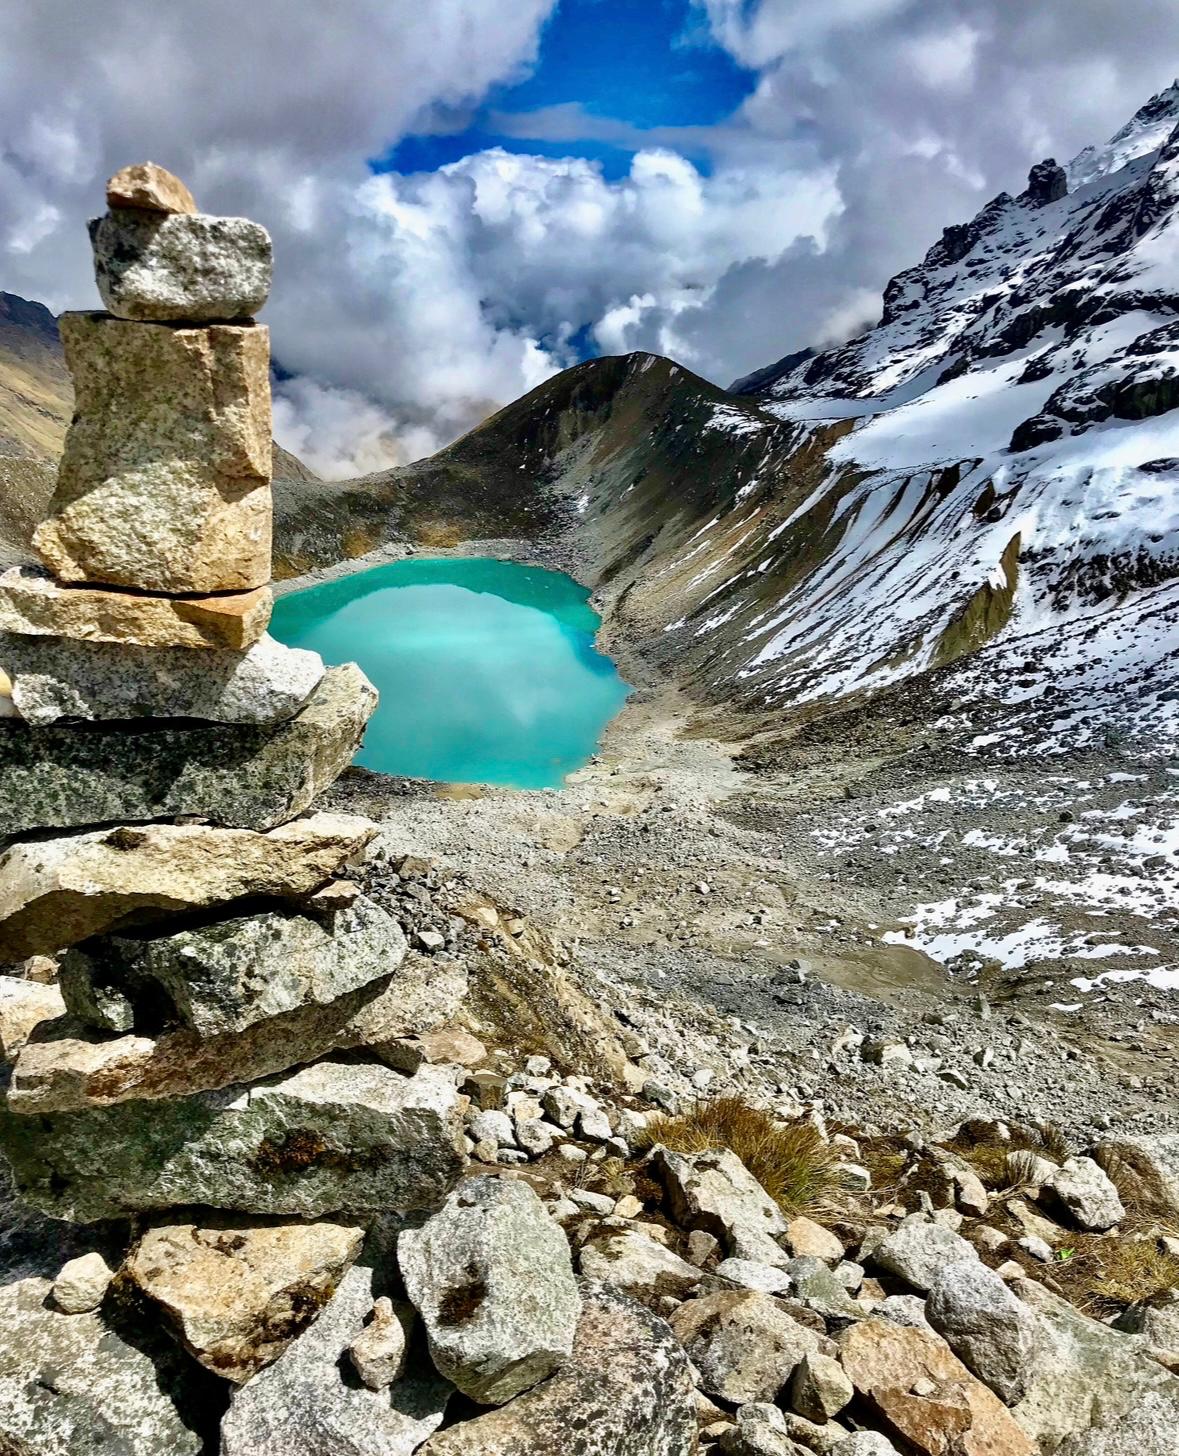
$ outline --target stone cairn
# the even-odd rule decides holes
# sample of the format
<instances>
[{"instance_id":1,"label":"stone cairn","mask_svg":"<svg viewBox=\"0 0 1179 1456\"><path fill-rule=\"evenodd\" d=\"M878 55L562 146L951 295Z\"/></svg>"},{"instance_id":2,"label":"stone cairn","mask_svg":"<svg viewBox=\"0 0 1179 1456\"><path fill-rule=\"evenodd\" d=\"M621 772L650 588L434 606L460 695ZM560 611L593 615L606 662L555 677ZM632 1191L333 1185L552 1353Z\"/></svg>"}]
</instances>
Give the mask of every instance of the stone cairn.
<instances>
[{"instance_id":1,"label":"stone cairn","mask_svg":"<svg viewBox=\"0 0 1179 1456\"><path fill-rule=\"evenodd\" d=\"M59 323L77 400L53 499L33 541L46 569L17 568L0 576L0 961L0 1062L7 1063L0 1140L19 1196L47 1215L77 1223L132 1217L148 1230L123 1274L172 1314L190 1354L235 1382L277 1356L312 1318L358 1253L370 1215L436 1209L463 1169L461 1107L454 1067L398 1062L387 1050L447 1014L446 998L425 957L408 957L400 924L349 880L377 831L362 817L303 811L350 764L377 695L355 664L332 668L265 635L271 608L271 423L268 331L251 317L268 298L272 265L270 236L252 220L201 215L185 185L149 163L124 169L108 183L108 213L90 225L97 281L107 312L69 312ZM173 1285L198 1289L207 1308L186 1327ZM199 1450L175 1432L156 1449Z\"/></svg>"}]
</instances>

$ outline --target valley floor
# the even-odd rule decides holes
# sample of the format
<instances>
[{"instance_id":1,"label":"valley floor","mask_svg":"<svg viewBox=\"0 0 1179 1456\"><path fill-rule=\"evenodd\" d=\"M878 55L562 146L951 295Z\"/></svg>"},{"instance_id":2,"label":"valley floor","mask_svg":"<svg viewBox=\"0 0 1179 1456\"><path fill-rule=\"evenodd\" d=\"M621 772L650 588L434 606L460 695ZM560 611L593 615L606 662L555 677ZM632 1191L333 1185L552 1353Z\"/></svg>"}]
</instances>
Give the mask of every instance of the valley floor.
<instances>
[{"instance_id":1,"label":"valley floor","mask_svg":"<svg viewBox=\"0 0 1179 1456\"><path fill-rule=\"evenodd\" d=\"M1063 756L1001 759L924 684L901 685L869 714L847 713L781 737L749 737L748 723L709 719L647 669L612 621L607 601L604 640L637 692L608 732L599 755L560 791L524 792L427 784L352 771L331 798L381 820L392 853L422 854L451 865L570 944L593 995L614 1008L648 1048L643 1070L673 1091L746 1089L787 1108L816 1099L839 1118L935 1126L978 1114L1044 1118L1077 1135L1112 1125L1145 1132L1167 1124L1179 1087L1176 1023L1179 764L1152 740L1112 739ZM565 553L483 541L478 550L577 570Z\"/></svg>"}]
</instances>

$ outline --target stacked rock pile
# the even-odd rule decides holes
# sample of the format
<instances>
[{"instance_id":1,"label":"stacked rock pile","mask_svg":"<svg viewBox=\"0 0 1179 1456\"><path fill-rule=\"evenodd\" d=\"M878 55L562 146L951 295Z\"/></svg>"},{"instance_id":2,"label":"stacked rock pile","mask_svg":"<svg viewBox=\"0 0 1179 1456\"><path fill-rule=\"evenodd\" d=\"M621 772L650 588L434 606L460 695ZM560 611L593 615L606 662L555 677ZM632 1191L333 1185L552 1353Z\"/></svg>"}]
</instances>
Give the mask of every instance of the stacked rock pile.
<instances>
[{"instance_id":1,"label":"stacked rock pile","mask_svg":"<svg viewBox=\"0 0 1179 1456\"><path fill-rule=\"evenodd\" d=\"M20 1194L50 1216L82 1222L187 1205L259 1215L317 1216L327 1211L432 1208L463 1166L454 1074L429 1065L407 1076L376 1058L331 1060L330 1052L381 1044L446 1012L446 988L412 983L401 926L346 877L376 832L364 818L303 812L350 762L377 696L357 666L332 667L270 639L271 439L268 330L252 320L271 286L271 241L250 220L201 215L183 183L150 163L121 171L108 184L109 212L90 227L98 285L108 312L64 314L60 326L77 399L54 497L34 539L47 570L15 569L0 577L0 847L0 964L60 955L60 982L4 977L8 1078L0 1136ZM20 1031L40 1022L35 1036L17 1051Z\"/></svg>"}]
</instances>

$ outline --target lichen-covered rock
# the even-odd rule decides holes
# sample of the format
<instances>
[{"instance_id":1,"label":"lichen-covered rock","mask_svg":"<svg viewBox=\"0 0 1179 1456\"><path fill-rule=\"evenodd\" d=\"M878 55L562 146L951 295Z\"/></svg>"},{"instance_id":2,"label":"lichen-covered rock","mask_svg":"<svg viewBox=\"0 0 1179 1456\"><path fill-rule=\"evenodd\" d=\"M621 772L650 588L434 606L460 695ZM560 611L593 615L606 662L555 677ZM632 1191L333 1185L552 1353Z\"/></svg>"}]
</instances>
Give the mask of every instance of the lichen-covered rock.
<instances>
[{"instance_id":1,"label":"lichen-covered rock","mask_svg":"<svg viewBox=\"0 0 1179 1456\"><path fill-rule=\"evenodd\" d=\"M702 1271L684 1260L658 1241L633 1228L606 1232L582 1247L580 1255L580 1270L586 1277L615 1285L643 1303L652 1304L665 1296L684 1299L702 1279Z\"/></svg>"},{"instance_id":2,"label":"lichen-covered rock","mask_svg":"<svg viewBox=\"0 0 1179 1456\"><path fill-rule=\"evenodd\" d=\"M316 1321L274 1362L238 1390L222 1423L220 1456L376 1456L412 1456L442 1421L453 1387L434 1372L423 1355L413 1359L403 1376L379 1393L364 1386L350 1369L346 1351L359 1335L373 1306L373 1270L356 1264L344 1276L337 1293Z\"/></svg>"},{"instance_id":3,"label":"lichen-covered rock","mask_svg":"<svg viewBox=\"0 0 1179 1456\"><path fill-rule=\"evenodd\" d=\"M0 1113L0 1136L20 1193L32 1204L53 1216L82 1222L181 1205L206 1205L228 1210L313 1217L337 1211L420 1210L436 1206L456 1180L463 1166L458 1099L452 1072L425 1066L409 1079L382 1066L327 1061L247 1088L236 1086L183 1098L37 1116L20 1116L7 1107Z\"/></svg>"},{"instance_id":4,"label":"lichen-covered rock","mask_svg":"<svg viewBox=\"0 0 1179 1456\"><path fill-rule=\"evenodd\" d=\"M1137 1406L1118 1418L1101 1422L1093 1428L1067 1438L1057 1450L1057 1456L1172 1456L1176 1448L1176 1434L1179 1423L1179 1401L1152 1394L1145 1397Z\"/></svg>"},{"instance_id":5,"label":"lichen-covered rock","mask_svg":"<svg viewBox=\"0 0 1179 1456\"><path fill-rule=\"evenodd\" d=\"M423 1447L420 1456L612 1456L693 1456L697 1442L697 1420L688 1360L665 1322L618 1290L586 1282L583 1286L582 1311L570 1356L553 1376L504 1406L438 1433Z\"/></svg>"},{"instance_id":6,"label":"lichen-covered rock","mask_svg":"<svg viewBox=\"0 0 1179 1456\"><path fill-rule=\"evenodd\" d=\"M271 239L264 227L246 218L117 208L90 224L96 280L105 307L120 319L197 322L249 318L263 306L269 294L274 263Z\"/></svg>"},{"instance_id":7,"label":"lichen-covered rock","mask_svg":"<svg viewBox=\"0 0 1179 1456\"><path fill-rule=\"evenodd\" d=\"M0 633L0 667L12 684L11 696L21 719L39 727L65 718L84 721L189 718L228 723L272 724L288 720L302 707L323 677L324 665L316 653L287 647L266 636L244 653L190 648L149 648Z\"/></svg>"},{"instance_id":8,"label":"lichen-covered rock","mask_svg":"<svg viewBox=\"0 0 1179 1456\"><path fill-rule=\"evenodd\" d=\"M671 1317L671 1326L700 1375L701 1386L709 1396L734 1404L776 1401L805 1355L820 1348L820 1336L794 1320L783 1305L773 1297L754 1291L738 1291L704 1296L686 1301Z\"/></svg>"},{"instance_id":9,"label":"lichen-covered rock","mask_svg":"<svg viewBox=\"0 0 1179 1456\"><path fill-rule=\"evenodd\" d=\"M1056 1170L1043 1186L1042 1196L1052 1207L1062 1209L1069 1222L1084 1231L1103 1232L1115 1226L1125 1217L1125 1210L1114 1184L1095 1161L1086 1157L1072 1157Z\"/></svg>"},{"instance_id":10,"label":"lichen-covered rock","mask_svg":"<svg viewBox=\"0 0 1179 1456\"><path fill-rule=\"evenodd\" d=\"M150 162L130 165L119 170L106 183L106 197L110 208L140 209L162 213L192 214L198 211L190 189L177 177L160 165Z\"/></svg>"},{"instance_id":11,"label":"lichen-covered rock","mask_svg":"<svg viewBox=\"0 0 1179 1456\"><path fill-rule=\"evenodd\" d=\"M230 903L248 897L304 897L325 884L344 863L360 854L376 832L376 825L357 816L320 813L295 820L265 833L194 825L144 825L17 842L0 853L0 964L58 951L116 927L132 917L139 922Z\"/></svg>"},{"instance_id":12,"label":"lichen-covered rock","mask_svg":"<svg viewBox=\"0 0 1179 1456\"><path fill-rule=\"evenodd\" d=\"M101 1030L153 1033L175 1025L187 1027L202 1037L226 1036L272 1018L316 1005L326 1005L395 973L405 955L406 941L397 921L362 895L351 904L323 918L286 906L209 920L172 931L114 932L93 938L67 951L61 961L60 986L68 1010L83 1023Z\"/></svg>"},{"instance_id":13,"label":"lichen-covered rock","mask_svg":"<svg viewBox=\"0 0 1179 1456\"><path fill-rule=\"evenodd\" d=\"M1119 1172L1119 1181L1137 1205L1165 1218L1179 1219L1179 1133L1133 1135L1124 1134L1104 1140L1095 1146L1093 1154L1095 1160L1116 1162Z\"/></svg>"},{"instance_id":14,"label":"lichen-covered rock","mask_svg":"<svg viewBox=\"0 0 1179 1456\"><path fill-rule=\"evenodd\" d=\"M365 1231L359 1226L330 1221L265 1223L211 1217L199 1223L169 1223L147 1229L125 1264L125 1273L149 1299L162 1307L187 1349L210 1371L240 1385L277 1358L320 1312L361 1250Z\"/></svg>"},{"instance_id":15,"label":"lichen-covered rock","mask_svg":"<svg viewBox=\"0 0 1179 1456\"><path fill-rule=\"evenodd\" d=\"M1014 1295L1000 1277L981 1263L962 1262L948 1264L934 1281L925 1306L925 1317L964 1363L1008 1405L1015 1405L1025 1394L1027 1375L1040 1333L1040 1322L1034 1311Z\"/></svg>"},{"instance_id":16,"label":"lichen-covered rock","mask_svg":"<svg viewBox=\"0 0 1179 1456\"><path fill-rule=\"evenodd\" d=\"M291 721L274 727L218 725L128 728L120 725L30 727L8 719L0 723L0 838L44 828L88 827L97 824L196 816L220 824L264 831L297 816L348 767L376 703L376 692L358 668L351 664L328 670L306 706Z\"/></svg>"},{"instance_id":17,"label":"lichen-covered rock","mask_svg":"<svg viewBox=\"0 0 1179 1456\"><path fill-rule=\"evenodd\" d=\"M410 1029L453 1016L467 992L467 977L456 965L440 970L417 959L404 961L397 974L325 1005L314 1004L251 1026L241 1033L205 1038L185 1029L156 1036L84 1037L69 1019L44 1028L22 1049L13 1068L6 1099L9 1110L20 1115L74 1111L145 1099L173 1098L255 1081L342 1050L373 1047L377 1056L388 1040Z\"/></svg>"},{"instance_id":18,"label":"lichen-covered rock","mask_svg":"<svg viewBox=\"0 0 1179 1456\"><path fill-rule=\"evenodd\" d=\"M209 596L176 597L135 593L119 589L60 584L43 572L16 567L0 574L0 631L147 647L246 650L262 638L270 619L274 599L268 586L246 592Z\"/></svg>"},{"instance_id":19,"label":"lichen-covered rock","mask_svg":"<svg viewBox=\"0 0 1179 1456\"><path fill-rule=\"evenodd\" d=\"M1153 1396L1173 1404L1179 1411L1179 1380L1151 1357L1143 1336L1119 1332L1087 1316L1034 1280L1020 1281L1020 1295L1041 1319L1041 1333L1024 1372L1024 1395L1011 1412L1025 1431L1046 1450L1053 1451L1063 1438L1085 1430L1097 1421L1113 1422L1129 1414Z\"/></svg>"},{"instance_id":20,"label":"lichen-covered rock","mask_svg":"<svg viewBox=\"0 0 1179 1456\"><path fill-rule=\"evenodd\" d=\"M736 1156L728 1149L684 1155L661 1147L654 1151L653 1166L665 1185L674 1217L684 1229L708 1231L720 1240L728 1255L783 1267L790 1257L777 1241L788 1231L788 1222L779 1208Z\"/></svg>"},{"instance_id":21,"label":"lichen-covered rock","mask_svg":"<svg viewBox=\"0 0 1179 1456\"><path fill-rule=\"evenodd\" d=\"M912 1214L876 1244L872 1253L874 1263L923 1293L927 1292L947 1265L960 1262L979 1263L978 1252L969 1242L943 1225L929 1221L919 1214Z\"/></svg>"},{"instance_id":22,"label":"lichen-covered rock","mask_svg":"<svg viewBox=\"0 0 1179 1456\"><path fill-rule=\"evenodd\" d=\"M213 1378L196 1368L169 1339L130 1317L122 1319L110 1311L65 1315L54 1308L50 1300L51 1281L33 1278L0 1287L0 1450L15 1456L174 1456L201 1456L223 1400Z\"/></svg>"},{"instance_id":23,"label":"lichen-covered rock","mask_svg":"<svg viewBox=\"0 0 1179 1456\"><path fill-rule=\"evenodd\" d=\"M129 323L100 314L63 314L59 326L77 398L48 514L33 534L33 543L46 565L64 581L104 582L151 592L235 592L265 585L270 579L270 341L266 329L257 326L178 329ZM128 409L127 400L150 400L148 408Z\"/></svg>"},{"instance_id":24,"label":"lichen-covered rock","mask_svg":"<svg viewBox=\"0 0 1179 1456\"><path fill-rule=\"evenodd\" d=\"M550 1375L570 1352L581 1307L566 1236L548 1214L534 1190L522 1181L486 1176L466 1180L449 1195L443 1207L420 1228L403 1231L398 1242L398 1262L409 1297L421 1315L436 1367L467 1395L483 1404L503 1404Z\"/></svg>"}]
</instances>

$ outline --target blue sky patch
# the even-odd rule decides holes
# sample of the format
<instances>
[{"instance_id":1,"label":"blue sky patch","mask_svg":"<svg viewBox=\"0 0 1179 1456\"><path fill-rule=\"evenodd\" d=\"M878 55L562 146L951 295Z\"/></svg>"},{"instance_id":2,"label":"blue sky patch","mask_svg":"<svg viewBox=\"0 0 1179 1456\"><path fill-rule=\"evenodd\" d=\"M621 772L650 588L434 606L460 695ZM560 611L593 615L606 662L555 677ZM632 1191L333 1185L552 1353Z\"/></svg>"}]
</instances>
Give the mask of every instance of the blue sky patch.
<instances>
[{"instance_id":1,"label":"blue sky patch","mask_svg":"<svg viewBox=\"0 0 1179 1456\"><path fill-rule=\"evenodd\" d=\"M562 0L542 35L538 64L520 83L497 88L476 111L437 118L430 131L406 137L373 165L374 171L407 173L431 170L495 146L514 152L554 157L576 156L599 162L611 181L626 174L635 151L646 145L670 144L705 171L710 170L706 131L730 116L753 89L755 77L710 41L699 10L687 0Z\"/></svg>"}]
</instances>

